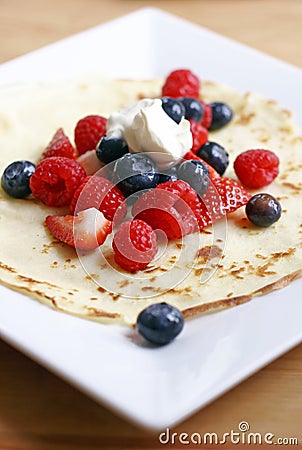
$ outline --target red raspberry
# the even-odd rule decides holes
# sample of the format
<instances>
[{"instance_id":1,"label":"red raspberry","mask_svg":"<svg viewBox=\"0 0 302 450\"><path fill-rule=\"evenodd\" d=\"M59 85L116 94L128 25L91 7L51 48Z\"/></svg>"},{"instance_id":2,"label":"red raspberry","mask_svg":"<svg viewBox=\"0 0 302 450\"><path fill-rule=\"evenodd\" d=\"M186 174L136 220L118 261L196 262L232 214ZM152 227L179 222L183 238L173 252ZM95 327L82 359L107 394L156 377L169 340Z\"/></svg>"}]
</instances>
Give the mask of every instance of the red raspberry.
<instances>
[{"instance_id":1,"label":"red raspberry","mask_svg":"<svg viewBox=\"0 0 302 450\"><path fill-rule=\"evenodd\" d=\"M33 196L48 206L64 206L69 205L75 191L79 185L84 179L86 175L85 171L79 163L69 158L63 157L50 157L40 161L36 167L36 170L30 178L30 186Z\"/></svg>"},{"instance_id":2,"label":"red raspberry","mask_svg":"<svg viewBox=\"0 0 302 450\"><path fill-rule=\"evenodd\" d=\"M237 175L242 184L243 184L249 188L254 189L260 188L269 185L279 173L279 159L276 154L269 150L259 149L248 150L238 155L234 163L234 168Z\"/></svg>"},{"instance_id":3,"label":"red raspberry","mask_svg":"<svg viewBox=\"0 0 302 450\"><path fill-rule=\"evenodd\" d=\"M190 129L192 134L193 140L193 145L191 149L192 153L196 153L203 144L208 141L208 132L206 128L200 123L190 120Z\"/></svg>"},{"instance_id":4,"label":"red raspberry","mask_svg":"<svg viewBox=\"0 0 302 450\"><path fill-rule=\"evenodd\" d=\"M112 245L115 254L114 256L117 264L126 271L133 272L144 269L152 260L156 254L158 249L157 245L156 234L148 224L141 220L129 220L121 224L115 234Z\"/></svg>"},{"instance_id":5,"label":"red raspberry","mask_svg":"<svg viewBox=\"0 0 302 450\"><path fill-rule=\"evenodd\" d=\"M125 202L125 198L121 191L110 181L105 178L97 176L87 176L75 192L70 204L70 210L73 214L88 208L94 207L104 214L105 218L116 223L120 222L126 214L127 210L127 206Z\"/></svg>"},{"instance_id":6,"label":"red raspberry","mask_svg":"<svg viewBox=\"0 0 302 450\"><path fill-rule=\"evenodd\" d=\"M200 85L200 81L196 75L189 70L184 69L180 69L171 72L166 79L162 89L162 96L173 97L173 98L184 97L188 97L199 98Z\"/></svg>"},{"instance_id":7,"label":"red raspberry","mask_svg":"<svg viewBox=\"0 0 302 450\"><path fill-rule=\"evenodd\" d=\"M106 132L106 118L96 115L89 115L79 120L75 128L74 138L76 146L80 155L87 151L95 149L99 141L104 135Z\"/></svg>"},{"instance_id":8,"label":"red raspberry","mask_svg":"<svg viewBox=\"0 0 302 450\"><path fill-rule=\"evenodd\" d=\"M193 210L197 201L199 203L197 193L191 188L189 184L181 180L177 180L160 184L153 190L147 192L141 196L133 206L132 211L132 215L137 218L146 221L154 230L159 229L165 232L168 239L177 239L198 230L198 226L197 221Z\"/></svg>"},{"instance_id":9,"label":"red raspberry","mask_svg":"<svg viewBox=\"0 0 302 450\"><path fill-rule=\"evenodd\" d=\"M43 160L48 157L58 156L65 157L73 159L77 159L77 153L69 139L65 134L62 128L59 128L56 132L42 155Z\"/></svg>"},{"instance_id":10,"label":"red raspberry","mask_svg":"<svg viewBox=\"0 0 302 450\"><path fill-rule=\"evenodd\" d=\"M201 122L201 125L207 129L209 128L212 122L212 109L211 105L200 100L200 101L203 106L203 118Z\"/></svg>"}]
</instances>

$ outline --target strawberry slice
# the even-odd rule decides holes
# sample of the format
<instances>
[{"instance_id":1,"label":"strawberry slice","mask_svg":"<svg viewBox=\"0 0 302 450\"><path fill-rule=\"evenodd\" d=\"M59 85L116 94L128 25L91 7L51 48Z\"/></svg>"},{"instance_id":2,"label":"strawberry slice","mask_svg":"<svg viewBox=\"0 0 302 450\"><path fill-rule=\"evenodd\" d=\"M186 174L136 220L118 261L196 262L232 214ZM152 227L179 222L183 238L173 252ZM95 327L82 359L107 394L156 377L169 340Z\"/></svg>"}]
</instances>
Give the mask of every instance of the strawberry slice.
<instances>
[{"instance_id":1,"label":"strawberry slice","mask_svg":"<svg viewBox=\"0 0 302 450\"><path fill-rule=\"evenodd\" d=\"M235 180L221 176L220 180L215 180L215 186L220 196L224 209L225 213L228 214L247 204L247 203L251 197L251 194L245 190L243 186Z\"/></svg>"},{"instance_id":2,"label":"strawberry slice","mask_svg":"<svg viewBox=\"0 0 302 450\"><path fill-rule=\"evenodd\" d=\"M92 175L94 174L103 167L106 165L100 161L97 156L95 150L89 150L81 155L77 158L77 162L81 164L85 171L87 175Z\"/></svg>"},{"instance_id":3,"label":"strawberry slice","mask_svg":"<svg viewBox=\"0 0 302 450\"><path fill-rule=\"evenodd\" d=\"M112 230L112 222L106 219L102 213L95 208L90 208L79 212L76 216L68 215L63 216L53 215L46 216L46 225L55 238L67 244L80 250L88 250L95 249L104 242L107 236Z\"/></svg>"},{"instance_id":4,"label":"strawberry slice","mask_svg":"<svg viewBox=\"0 0 302 450\"><path fill-rule=\"evenodd\" d=\"M221 177L215 169L201 158L195 154L191 151L188 151L183 157L183 159L188 160L198 160L200 161L208 168L210 180L213 182L217 179L220 179Z\"/></svg>"},{"instance_id":5,"label":"strawberry slice","mask_svg":"<svg viewBox=\"0 0 302 450\"><path fill-rule=\"evenodd\" d=\"M42 159L55 156L59 156L66 157L72 159L77 159L77 152L64 132L62 128L59 128L56 132L42 155Z\"/></svg>"}]
</instances>

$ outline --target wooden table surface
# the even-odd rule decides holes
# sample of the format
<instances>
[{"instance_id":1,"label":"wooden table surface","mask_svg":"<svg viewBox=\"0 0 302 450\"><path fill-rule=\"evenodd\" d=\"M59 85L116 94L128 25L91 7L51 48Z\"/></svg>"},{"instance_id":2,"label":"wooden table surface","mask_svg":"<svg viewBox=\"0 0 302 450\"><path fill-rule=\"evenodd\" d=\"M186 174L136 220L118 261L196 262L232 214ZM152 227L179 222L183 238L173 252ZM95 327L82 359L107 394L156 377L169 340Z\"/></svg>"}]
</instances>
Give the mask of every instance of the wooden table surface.
<instances>
[{"instance_id":1,"label":"wooden table surface","mask_svg":"<svg viewBox=\"0 0 302 450\"><path fill-rule=\"evenodd\" d=\"M193 21L206 27L302 67L302 0L176 0L172 1L104 0L0 0L0 63L51 42L145 6L155 6ZM149 449L160 448L157 435L138 429L94 402L0 340L0 450L85 450L108 449ZM221 434L237 427L239 422L244 420L249 422L253 431L270 432L281 437L298 437L302 446L302 347L301 344L172 430L173 432L202 433L214 431ZM183 445L172 447L183 449Z\"/></svg>"}]
</instances>

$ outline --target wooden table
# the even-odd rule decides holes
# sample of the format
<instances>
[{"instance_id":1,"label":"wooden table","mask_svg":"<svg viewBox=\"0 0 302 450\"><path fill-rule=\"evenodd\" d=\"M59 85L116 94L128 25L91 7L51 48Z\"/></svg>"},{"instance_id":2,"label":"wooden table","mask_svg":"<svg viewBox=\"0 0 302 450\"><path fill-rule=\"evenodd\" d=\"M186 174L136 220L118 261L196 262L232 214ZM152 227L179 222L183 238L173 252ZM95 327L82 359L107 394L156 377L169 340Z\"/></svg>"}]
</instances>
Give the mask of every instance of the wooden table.
<instances>
[{"instance_id":1,"label":"wooden table","mask_svg":"<svg viewBox=\"0 0 302 450\"><path fill-rule=\"evenodd\" d=\"M302 67L302 0L191 0L176 1L70 0L0 0L0 63L46 44L144 6L155 6L180 16ZM85 450L108 449L146 449L163 448L158 443L157 435L140 430L100 406L7 345L0 340L0 450ZM201 433L214 431L221 434L237 427L240 421L248 421L254 431L271 432L282 437L298 437L302 446L301 420L302 416L302 346L298 346L174 429L174 432ZM183 449L183 445L172 447Z\"/></svg>"}]
</instances>

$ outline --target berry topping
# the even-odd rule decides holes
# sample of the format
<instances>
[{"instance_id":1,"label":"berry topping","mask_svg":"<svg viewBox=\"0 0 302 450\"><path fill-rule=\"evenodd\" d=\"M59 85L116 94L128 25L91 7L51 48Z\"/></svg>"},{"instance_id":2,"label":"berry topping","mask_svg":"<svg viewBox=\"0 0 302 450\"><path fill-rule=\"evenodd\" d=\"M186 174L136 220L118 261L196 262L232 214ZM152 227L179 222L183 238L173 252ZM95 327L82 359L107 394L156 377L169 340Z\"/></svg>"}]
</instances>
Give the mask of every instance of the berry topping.
<instances>
[{"instance_id":1,"label":"berry topping","mask_svg":"<svg viewBox=\"0 0 302 450\"><path fill-rule=\"evenodd\" d=\"M177 308L165 303L160 303L158 304L154 304L148 307L141 312L138 317L136 326L139 333L148 341L156 345L165 345L171 342L182 330L184 325L184 321L182 313Z\"/></svg>"},{"instance_id":2,"label":"berry topping","mask_svg":"<svg viewBox=\"0 0 302 450\"><path fill-rule=\"evenodd\" d=\"M212 109L212 120L210 126L208 127L210 131L215 130L217 130L223 127L228 124L231 120L233 116L233 112L229 105L226 104L221 102L214 102L210 104Z\"/></svg>"},{"instance_id":3,"label":"berry topping","mask_svg":"<svg viewBox=\"0 0 302 450\"><path fill-rule=\"evenodd\" d=\"M178 168L177 174L179 179L183 180L189 183L190 185L196 192L199 196L203 195L206 191L208 187L209 183L209 172L207 168L201 161L197 160L186 160L182 162Z\"/></svg>"},{"instance_id":4,"label":"berry topping","mask_svg":"<svg viewBox=\"0 0 302 450\"><path fill-rule=\"evenodd\" d=\"M279 159L276 154L269 150L259 149L248 150L238 155L234 163L234 168L237 175L242 184L252 189L260 188L269 185L279 173Z\"/></svg>"},{"instance_id":5,"label":"berry topping","mask_svg":"<svg viewBox=\"0 0 302 450\"><path fill-rule=\"evenodd\" d=\"M200 100L201 105L202 103L203 109L203 117L201 123L202 126L208 129L209 129L210 126L212 122L212 109L211 105Z\"/></svg>"},{"instance_id":6,"label":"berry topping","mask_svg":"<svg viewBox=\"0 0 302 450\"><path fill-rule=\"evenodd\" d=\"M4 191L10 196L16 198L24 198L31 193L30 184L30 178L35 171L35 165L29 161L23 160L19 160L21 161L16 161L7 166L2 175L1 180L1 186Z\"/></svg>"},{"instance_id":7,"label":"berry topping","mask_svg":"<svg viewBox=\"0 0 302 450\"><path fill-rule=\"evenodd\" d=\"M208 141L200 147L198 151L197 150L197 155L209 164L221 175L224 173L229 163L229 159L228 154L224 148L220 145L212 141Z\"/></svg>"},{"instance_id":8,"label":"berry topping","mask_svg":"<svg viewBox=\"0 0 302 450\"><path fill-rule=\"evenodd\" d=\"M203 117L203 107L202 103L198 100L194 98L188 97L184 97L179 99L180 101L183 105L185 109L185 118L189 120L193 120L200 123Z\"/></svg>"},{"instance_id":9,"label":"berry topping","mask_svg":"<svg viewBox=\"0 0 302 450\"><path fill-rule=\"evenodd\" d=\"M75 191L84 179L86 175L85 171L79 163L71 159L64 157L51 157L41 160L38 164L34 173L30 179L30 187L34 197L41 201L48 206L64 206L69 205Z\"/></svg>"},{"instance_id":10,"label":"berry topping","mask_svg":"<svg viewBox=\"0 0 302 450\"><path fill-rule=\"evenodd\" d=\"M232 179L224 177L222 177L218 180L215 180L215 186L220 196L223 205L224 211L227 214L232 212L243 206L247 203L251 196L238 182Z\"/></svg>"},{"instance_id":11,"label":"berry topping","mask_svg":"<svg viewBox=\"0 0 302 450\"><path fill-rule=\"evenodd\" d=\"M166 96L175 98L182 97L189 97L198 98L200 89L200 82L197 76L189 70L185 69L178 69L170 73L165 82L162 89L162 96Z\"/></svg>"},{"instance_id":12,"label":"berry topping","mask_svg":"<svg viewBox=\"0 0 302 450\"><path fill-rule=\"evenodd\" d=\"M95 149L99 141L103 136L106 132L106 118L96 115L89 115L79 120L75 127L74 138L76 146L80 155L90 150Z\"/></svg>"},{"instance_id":13,"label":"berry topping","mask_svg":"<svg viewBox=\"0 0 302 450\"><path fill-rule=\"evenodd\" d=\"M104 214L105 218L116 223L120 222L126 214L127 207L125 202L125 198L121 191L108 180L98 176L87 176L75 192L70 204L70 211L73 213L94 207Z\"/></svg>"},{"instance_id":14,"label":"berry topping","mask_svg":"<svg viewBox=\"0 0 302 450\"><path fill-rule=\"evenodd\" d=\"M158 184L159 177L157 168L154 162L144 153L127 153L116 161L114 166L112 175L114 183L118 183L118 186L125 196L128 196L138 191L153 188Z\"/></svg>"},{"instance_id":15,"label":"berry topping","mask_svg":"<svg viewBox=\"0 0 302 450\"><path fill-rule=\"evenodd\" d=\"M148 224L141 220L129 220L121 224L115 234L112 245L114 252L115 261L123 269L130 272L135 272L139 270L143 270L152 260L156 254L158 249L157 246L156 234Z\"/></svg>"},{"instance_id":16,"label":"berry topping","mask_svg":"<svg viewBox=\"0 0 302 450\"><path fill-rule=\"evenodd\" d=\"M162 97L162 107L164 110L176 123L180 123L181 119L185 116L185 109L184 105L180 101L170 97Z\"/></svg>"},{"instance_id":17,"label":"berry topping","mask_svg":"<svg viewBox=\"0 0 302 450\"><path fill-rule=\"evenodd\" d=\"M173 166L173 167L163 170L162 169L159 173L159 179L158 184L167 182L168 181L176 181L178 177L177 176L177 166Z\"/></svg>"},{"instance_id":18,"label":"berry topping","mask_svg":"<svg viewBox=\"0 0 302 450\"><path fill-rule=\"evenodd\" d=\"M159 184L156 188L141 195L132 208L132 215L137 218L143 220L149 224L154 230L159 229L165 233L168 239L177 239L183 236L194 232L198 230L198 224L195 215L195 206L200 204L199 199L196 193L187 182L180 180Z\"/></svg>"},{"instance_id":19,"label":"berry topping","mask_svg":"<svg viewBox=\"0 0 302 450\"><path fill-rule=\"evenodd\" d=\"M77 158L77 153L75 149L71 143L69 139L65 134L62 128L59 128L54 135L52 139L46 148L42 156L43 160L48 157L59 156L75 159Z\"/></svg>"},{"instance_id":20,"label":"berry topping","mask_svg":"<svg viewBox=\"0 0 302 450\"><path fill-rule=\"evenodd\" d=\"M192 134L193 140L193 145L191 149L192 153L196 153L201 146L208 140L208 132L206 128L199 123L194 121L190 120L190 129Z\"/></svg>"},{"instance_id":21,"label":"berry topping","mask_svg":"<svg viewBox=\"0 0 302 450\"><path fill-rule=\"evenodd\" d=\"M264 193L260 193L253 196L248 202L246 206L246 214L249 220L255 225L261 227L267 227L271 225L280 219L282 210L281 206L278 200L269 194Z\"/></svg>"},{"instance_id":22,"label":"berry topping","mask_svg":"<svg viewBox=\"0 0 302 450\"><path fill-rule=\"evenodd\" d=\"M107 164L116 160L123 156L125 154L129 152L128 146L124 140L120 138L114 137L110 137L110 138L105 135L101 139L97 145L96 150L96 154L99 160L103 163Z\"/></svg>"},{"instance_id":23,"label":"berry topping","mask_svg":"<svg viewBox=\"0 0 302 450\"><path fill-rule=\"evenodd\" d=\"M112 230L112 223L106 219L101 212L94 208L90 208L80 212L76 216L68 215L63 216L53 215L46 216L46 225L55 238L63 242L80 250L90 250L96 248L104 242L107 236Z\"/></svg>"},{"instance_id":24,"label":"berry topping","mask_svg":"<svg viewBox=\"0 0 302 450\"><path fill-rule=\"evenodd\" d=\"M77 162L81 164L85 171L87 175L92 175L94 174L103 167L104 167L105 164L100 161L97 156L95 150L89 150L77 158Z\"/></svg>"},{"instance_id":25,"label":"berry topping","mask_svg":"<svg viewBox=\"0 0 302 450\"><path fill-rule=\"evenodd\" d=\"M209 174L210 180L213 181L216 179L220 179L220 176L213 167L203 160L203 159L196 155L191 151L190 151L186 153L183 158L185 160L199 160L207 167Z\"/></svg>"}]
</instances>

